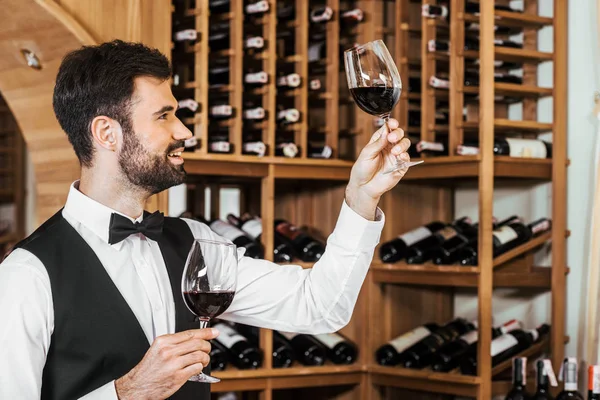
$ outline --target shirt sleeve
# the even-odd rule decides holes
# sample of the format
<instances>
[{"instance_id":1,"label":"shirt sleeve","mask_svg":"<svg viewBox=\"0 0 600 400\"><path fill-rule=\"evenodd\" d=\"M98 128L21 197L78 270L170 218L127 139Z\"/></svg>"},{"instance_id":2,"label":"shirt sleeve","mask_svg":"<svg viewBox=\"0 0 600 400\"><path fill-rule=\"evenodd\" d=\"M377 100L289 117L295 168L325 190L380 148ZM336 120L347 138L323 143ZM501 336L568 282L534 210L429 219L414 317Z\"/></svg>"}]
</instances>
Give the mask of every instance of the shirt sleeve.
<instances>
[{"instance_id":1,"label":"shirt sleeve","mask_svg":"<svg viewBox=\"0 0 600 400\"><path fill-rule=\"evenodd\" d=\"M236 294L231 305L219 318L249 325L278 330L313 334L337 331L349 322L361 288L373 257L374 250L379 241L385 219L381 210L377 208L376 221L369 221L356 213L344 202L335 228L327 241L326 250L319 261L311 269L304 269L298 265L279 265L269 261L240 257L238 268L238 280ZM196 238L213 238L218 236L205 225L195 221L187 220Z\"/></svg>"},{"instance_id":2,"label":"shirt sleeve","mask_svg":"<svg viewBox=\"0 0 600 400\"><path fill-rule=\"evenodd\" d=\"M82 400L119 400L117 395L114 381L112 381L95 390L80 398Z\"/></svg>"},{"instance_id":3,"label":"shirt sleeve","mask_svg":"<svg viewBox=\"0 0 600 400\"><path fill-rule=\"evenodd\" d=\"M31 253L22 249L15 249L0 265L0 344L0 399L29 399L40 398L43 369L50 344L54 317L49 278L40 260Z\"/></svg>"}]
</instances>

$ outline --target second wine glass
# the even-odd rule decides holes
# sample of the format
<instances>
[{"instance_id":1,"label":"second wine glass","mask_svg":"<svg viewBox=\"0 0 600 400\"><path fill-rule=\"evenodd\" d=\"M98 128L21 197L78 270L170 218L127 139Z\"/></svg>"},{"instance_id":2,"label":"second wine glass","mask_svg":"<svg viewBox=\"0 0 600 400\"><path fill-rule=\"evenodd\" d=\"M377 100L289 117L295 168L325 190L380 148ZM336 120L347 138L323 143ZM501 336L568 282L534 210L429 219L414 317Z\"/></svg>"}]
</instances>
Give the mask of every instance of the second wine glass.
<instances>
[{"instance_id":1,"label":"second wine glass","mask_svg":"<svg viewBox=\"0 0 600 400\"><path fill-rule=\"evenodd\" d=\"M402 89L401 77L393 60L385 44L381 39L363 44L344 51L344 63L349 89L358 107L367 113L384 119L386 128L390 131L387 124L393 108L397 103L400 97ZM384 173L389 173L418 164L424 161L412 162L404 162L390 153L388 157L391 165Z\"/></svg>"},{"instance_id":2,"label":"second wine glass","mask_svg":"<svg viewBox=\"0 0 600 400\"><path fill-rule=\"evenodd\" d=\"M222 314L231 304L235 295L237 279L237 247L231 243L199 239L195 239L187 258L182 278L181 288L184 301L189 310L200 319L200 329L207 328L210 320ZM188 379L195 382L215 383L221 380L202 373Z\"/></svg>"}]
</instances>

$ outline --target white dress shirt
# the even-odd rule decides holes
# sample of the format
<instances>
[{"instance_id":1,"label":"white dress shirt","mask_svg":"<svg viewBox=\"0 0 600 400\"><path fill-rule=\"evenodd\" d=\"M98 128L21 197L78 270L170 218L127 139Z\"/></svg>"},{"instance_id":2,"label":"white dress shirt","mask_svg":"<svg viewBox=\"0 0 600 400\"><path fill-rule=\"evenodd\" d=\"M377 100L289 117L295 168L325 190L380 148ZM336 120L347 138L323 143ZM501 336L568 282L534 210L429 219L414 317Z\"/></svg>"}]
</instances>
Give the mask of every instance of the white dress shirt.
<instances>
[{"instance_id":1,"label":"white dress shirt","mask_svg":"<svg viewBox=\"0 0 600 400\"><path fill-rule=\"evenodd\" d=\"M272 262L244 257L244 249L238 249L239 262L236 294L232 304L220 318L226 320L272 329L313 334L336 331L346 325L350 319L361 287L369 267L384 224L384 215L378 208L376 221L369 221L358 215L344 201L335 229L328 239L325 253L312 269L304 269L296 265L280 266ZM54 311L49 276L41 261L31 253L23 249L15 249L0 265L0 399L40 399L42 375L54 328ZM91 199L80 192L76 181L71 187L63 212L65 218L93 250L135 315L150 344L157 336L175 332L175 309L168 273L158 244L139 233L111 246L108 242L108 229L111 214L115 211ZM223 240L204 224L184 218L195 238ZM82 398L86 399L118 399L112 381ZM92 310L89 318L95 318Z\"/></svg>"}]
</instances>

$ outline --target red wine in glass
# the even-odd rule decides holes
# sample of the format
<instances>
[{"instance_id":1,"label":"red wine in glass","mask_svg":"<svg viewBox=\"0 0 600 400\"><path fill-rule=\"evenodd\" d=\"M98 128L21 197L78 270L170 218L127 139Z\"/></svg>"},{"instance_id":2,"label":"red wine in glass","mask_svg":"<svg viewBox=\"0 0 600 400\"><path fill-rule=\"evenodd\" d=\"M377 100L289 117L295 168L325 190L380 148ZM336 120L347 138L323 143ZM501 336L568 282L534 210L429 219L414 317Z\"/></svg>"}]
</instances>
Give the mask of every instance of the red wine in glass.
<instances>
[{"instance_id":1,"label":"red wine in glass","mask_svg":"<svg viewBox=\"0 0 600 400\"><path fill-rule=\"evenodd\" d=\"M356 46L344 52L344 61L347 80L350 91L358 107L367 113L381 118L386 121L386 126L393 108L398 102L402 89L402 84L399 72L386 46L382 40L378 40ZM389 153L388 158L392 166L383 172L388 173L407 168L422 162L405 162Z\"/></svg>"},{"instance_id":2,"label":"red wine in glass","mask_svg":"<svg viewBox=\"0 0 600 400\"><path fill-rule=\"evenodd\" d=\"M182 278L181 288L183 299L188 309L200 319L200 329L207 328L210 320L222 314L231 304L235 296L237 277L237 247L230 242L222 242L209 240L195 239L187 258ZM202 373L192 376L189 380L194 382L215 383L221 380Z\"/></svg>"}]
</instances>

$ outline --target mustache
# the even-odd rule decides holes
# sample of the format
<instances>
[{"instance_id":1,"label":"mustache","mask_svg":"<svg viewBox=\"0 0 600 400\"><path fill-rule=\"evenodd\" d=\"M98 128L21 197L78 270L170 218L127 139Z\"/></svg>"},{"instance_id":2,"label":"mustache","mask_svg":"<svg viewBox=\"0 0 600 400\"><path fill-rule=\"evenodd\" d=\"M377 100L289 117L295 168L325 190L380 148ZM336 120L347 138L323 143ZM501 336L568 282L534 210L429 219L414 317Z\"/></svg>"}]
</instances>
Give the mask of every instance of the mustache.
<instances>
[{"instance_id":1,"label":"mustache","mask_svg":"<svg viewBox=\"0 0 600 400\"><path fill-rule=\"evenodd\" d=\"M166 152L168 154L177 149L180 148L184 147L185 143L183 140L172 143L170 146L169 146Z\"/></svg>"}]
</instances>

